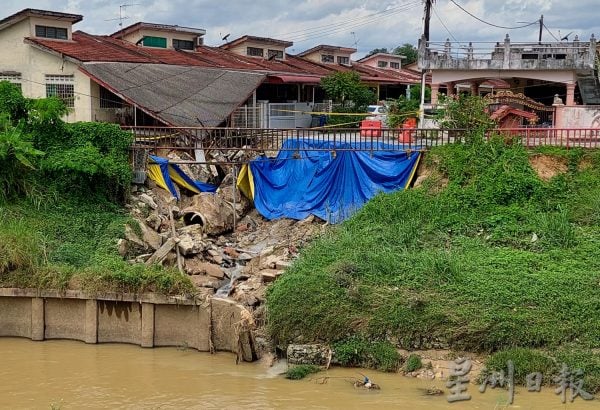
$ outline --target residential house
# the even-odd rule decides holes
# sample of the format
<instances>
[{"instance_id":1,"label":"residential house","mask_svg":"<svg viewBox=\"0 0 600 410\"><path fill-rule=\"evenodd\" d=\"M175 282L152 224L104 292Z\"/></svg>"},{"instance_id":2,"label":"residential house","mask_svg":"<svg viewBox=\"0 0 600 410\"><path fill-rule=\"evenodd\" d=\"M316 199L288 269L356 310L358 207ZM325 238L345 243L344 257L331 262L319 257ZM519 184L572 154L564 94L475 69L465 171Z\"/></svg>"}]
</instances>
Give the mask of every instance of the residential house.
<instances>
[{"instance_id":1,"label":"residential house","mask_svg":"<svg viewBox=\"0 0 600 410\"><path fill-rule=\"evenodd\" d=\"M167 48L172 49L193 51L196 47L204 44L203 36L207 33L204 29L185 27L174 25L157 24L144 22L139 22L120 30L112 34L111 37L124 40L137 45L141 45L145 47Z\"/></svg>"},{"instance_id":2,"label":"residential house","mask_svg":"<svg viewBox=\"0 0 600 410\"><path fill-rule=\"evenodd\" d=\"M368 66L387 69L398 70L402 68L401 60L407 57L401 55L385 53L375 53L358 60L358 62L364 64Z\"/></svg>"},{"instance_id":3,"label":"residential house","mask_svg":"<svg viewBox=\"0 0 600 410\"><path fill-rule=\"evenodd\" d=\"M471 95L479 95L482 85L491 81L502 80L508 87L513 98L511 103L514 108L521 109L527 105L527 99L531 99L546 106L543 110L536 110L536 114L542 114L556 106L557 110L553 120L553 125L560 126L566 125L584 127L600 122L600 117L595 114L595 108L591 109L591 120L581 121L585 116L582 109L574 108L583 104L595 105L600 103L600 93L594 73L597 46L595 37L592 35L589 42L582 42L577 38L571 42L541 43L513 43L507 34L504 41L490 44L480 43L475 46L471 43L466 47L450 43L449 39L442 43L420 40L418 65L420 69L427 70L431 73L431 102L435 105L438 99L438 93L441 88L446 88L448 95L454 94L458 84L469 84ZM549 123L542 115L538 115L540 122Z\"/></svg>"},{"instance_id":4,"label":"residential house","mask_svg":"<svg viewBox=\"0 0 600 410\"><path fill-rule=\"evenodd\" d=\"M351 55L357 51L355 48L327 45L318 45L314 47L298 54L297 56L316 63L329 64L338 64L350 66L351 64Z\"/></svg>"},{"instance_id":5,"label":"residential house","mask_svg":"<svg viewBox=\"0 0 600 410\"><path fill-rule=\"evenodd\" d=\"M251 57L264 58L269 60L276 59L285 60L286 56L286 48L292 47L293 43L292 42L270 38L246 35L220 46L221 49L228 50L233 53L240 55Z\"/></svg>"},{"instance_id":6,"label":"residential house","mask_svg":"<svg viewBox=\"0 0 600 410\"><path fill-rule=\"evenodd\" d=\"M321 78L337 71L356 70L364 82L377 87L400 86L418 82L418 77L409 72L380 69L357 63L351 65L320 63L284 52L291 42L247 36L220 47L211 47L203 44L204 29L139 22L110 35L93 35L73 29L73 25L82 20L80 15L32 9L26 9L0 20L0 44L11 52L0 55L0 78L19 83L26 97L59 96L71 109L66 121L107 121L131 125L217 126L230 123L233 114L242 106L257 111L260 107L269 109L274 104L304 104L307 110L325 97L319 85ZM263 47L263 56L249 54L260 54L250 49ZM261 121L261 126L274 124Z\"/></svg>"}]
</instances>

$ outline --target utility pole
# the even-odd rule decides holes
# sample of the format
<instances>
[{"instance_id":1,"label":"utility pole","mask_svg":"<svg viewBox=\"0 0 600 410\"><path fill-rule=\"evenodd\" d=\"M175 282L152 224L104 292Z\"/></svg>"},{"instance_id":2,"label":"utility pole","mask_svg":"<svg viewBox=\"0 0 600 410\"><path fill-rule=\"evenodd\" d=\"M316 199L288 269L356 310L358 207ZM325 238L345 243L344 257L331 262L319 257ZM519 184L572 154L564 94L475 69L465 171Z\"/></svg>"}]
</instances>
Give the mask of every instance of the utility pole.
<instances>
[{"instance_id":1,"label":"utility pole","mask_svg":"<svg viewBox=\"0 0 600 410\"><path fill-rule=\"evenodd\" d=\"M423 35L426 41L429 41L430 37L430 27L431 11L432 5L435 0L424 0L425 4L424 13L424 18Z\"/></svg>"},{"instance_id":2,"label":"utility pole","mask_svg":"<svg viewBox=\"0 0 600 410\"><path fill-rule=\"evenodd\" d=\"M544 25L543 21L544 17L542 14L539 21L540 26L539 29L539 40L538 40L540 45L541 45L542 39L542 30Z\"/></svg>"},{"instance_id":3,"label":"utility pole","mask_svg":"<svg viewBox=\"0 0 600 410\"><path fill-rule=\"evenodd\" d=\"M425 5L424 8L424 20L422 41L425 42L424 46L427 50L430 37L430 29L431 9L433 4L435 0L424 0ZM425 98L426 76L426 70L424 69L422 70L421 87L420 106L419 127L423 128L424 116L424 102Z\"/></svg>"}]
</instances>

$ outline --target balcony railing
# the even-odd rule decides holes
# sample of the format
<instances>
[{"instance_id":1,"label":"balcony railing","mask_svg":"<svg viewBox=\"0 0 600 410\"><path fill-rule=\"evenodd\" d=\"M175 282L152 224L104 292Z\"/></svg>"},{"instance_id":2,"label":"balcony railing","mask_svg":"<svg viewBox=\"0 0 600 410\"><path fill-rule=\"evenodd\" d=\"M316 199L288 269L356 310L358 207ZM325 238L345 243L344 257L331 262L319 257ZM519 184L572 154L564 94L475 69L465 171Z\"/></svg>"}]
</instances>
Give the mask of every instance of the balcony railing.
<instances>
[{"instance_id":1,"label":"balcony railing","mask_svg":"<svg viewBox=\"0 0 600 410\"><path fill-rule=\"evenodd\" d=\"M508 36L503 42L492 43L486 42L434 42L426 42L422 40L419 45L419 69L443 69L488 70L506 69L515 70L583 69L588 70L594 68L596 52L596 40L593 34L589 42L582 42L577 39L571 42L543 43L513 43Z\"/></svg>"}]
</instances>

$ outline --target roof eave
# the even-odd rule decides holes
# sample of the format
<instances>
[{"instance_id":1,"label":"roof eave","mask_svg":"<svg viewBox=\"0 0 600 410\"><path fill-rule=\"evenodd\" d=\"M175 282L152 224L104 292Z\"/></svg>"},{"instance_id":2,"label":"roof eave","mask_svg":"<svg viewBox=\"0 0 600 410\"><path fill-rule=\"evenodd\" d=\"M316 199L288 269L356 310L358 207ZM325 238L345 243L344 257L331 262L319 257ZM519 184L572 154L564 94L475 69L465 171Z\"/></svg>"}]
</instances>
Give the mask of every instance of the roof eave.
<instances>
[{"instance_id":1,"label":"roof eave","mask_svg":"<svg viewBox=\"0 0 600 410\"><path fill-rule=\"evenodd\" d=\"M36 41L29 38L25 38L23 42L30 45L33 47L45 52L53 55L62 59L73 63L77 65L81 65L82 61L75 58L66 54L59 52L53 49L42 44L36 42Z\"/></svg>"}]
</instances>

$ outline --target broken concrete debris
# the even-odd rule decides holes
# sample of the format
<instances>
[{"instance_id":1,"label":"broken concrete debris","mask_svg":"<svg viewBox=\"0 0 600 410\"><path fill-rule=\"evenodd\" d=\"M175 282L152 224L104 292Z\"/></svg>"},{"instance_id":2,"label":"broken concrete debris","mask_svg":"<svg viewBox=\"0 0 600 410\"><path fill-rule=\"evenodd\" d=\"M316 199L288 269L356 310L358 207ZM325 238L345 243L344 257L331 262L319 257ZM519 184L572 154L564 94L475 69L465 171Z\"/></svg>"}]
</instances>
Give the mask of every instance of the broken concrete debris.
<instances>
[{"instance_id":1,"label":"broken concrete debris","mask_svg":"<svg viewBox=\"0 0 600 410\"><path fill-rule=\"evenodd\" d=\"M281 276L292 264L300 247L321 231L324 223L317 218L311 217L298 221L284 219L272 221L265 220L252 206L251 202L233 186L233 172L214 173L206 165L189 165L185 172L195 178L214 182L217 174L226 176L216 193L204 193L188 196L181 192L181 198L175 207L170 193L158 187L149 179L146 186L137 186L128 207L133 220L126 226L125 237L118 241L119 254L132 263L157 264L178 266L177 251L181 257L182 272L188 275L201 295L226 298L246 306L258 318L264 316L264 303L267 286ZM171 209L173 218L171 222L169 213ZM187 159L186 154L179 154Z\"/></svg>"}]
</instances>

